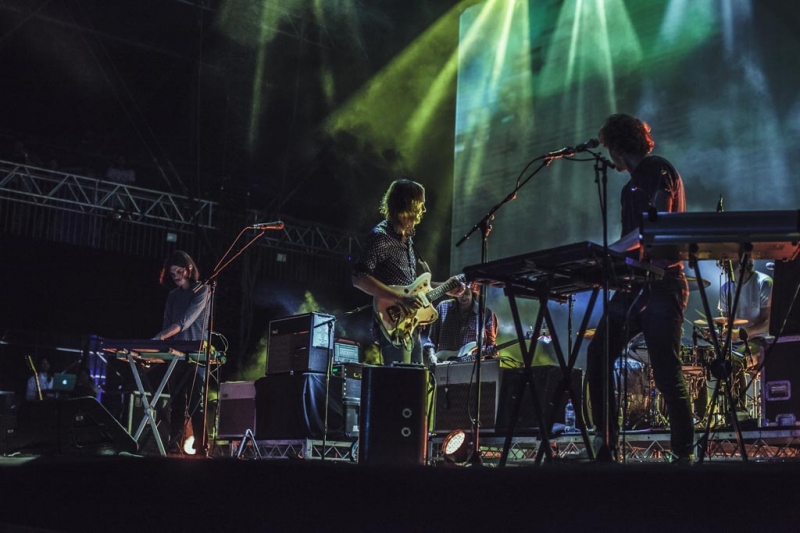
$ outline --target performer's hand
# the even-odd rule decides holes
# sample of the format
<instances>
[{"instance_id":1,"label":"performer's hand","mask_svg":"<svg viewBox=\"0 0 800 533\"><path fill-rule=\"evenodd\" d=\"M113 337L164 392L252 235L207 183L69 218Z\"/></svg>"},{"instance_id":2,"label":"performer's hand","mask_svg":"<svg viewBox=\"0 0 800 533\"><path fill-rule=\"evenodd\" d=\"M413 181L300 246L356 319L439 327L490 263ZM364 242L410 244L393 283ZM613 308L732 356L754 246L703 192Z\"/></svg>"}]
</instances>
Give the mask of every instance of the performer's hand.
<instances>
[{"instance_id":1,"label":"performer's hand","mask_svg":"<svg viewBox=\"0 0 800 533\"><path fill-rule=\"evenodd\" d=\"M420 295L412 295L408 296L401 294L396 294L396 303L407 311L413 311L418 309L424 306L425 302Z\"/></svg>"},{"instance_id":2,"label":"performer's hand","mask_svg":"<svg viewBox=\"0 0 800 533\"><path fill-rule=\"evenodd\" d=\"M457 297L461 296L465 291L467 289L467 285L456 276L449 278L445 283L453 281L457 281L458 285L454 288L447 292L446 294L450 296Z\"/></svg>"}]
</instances>

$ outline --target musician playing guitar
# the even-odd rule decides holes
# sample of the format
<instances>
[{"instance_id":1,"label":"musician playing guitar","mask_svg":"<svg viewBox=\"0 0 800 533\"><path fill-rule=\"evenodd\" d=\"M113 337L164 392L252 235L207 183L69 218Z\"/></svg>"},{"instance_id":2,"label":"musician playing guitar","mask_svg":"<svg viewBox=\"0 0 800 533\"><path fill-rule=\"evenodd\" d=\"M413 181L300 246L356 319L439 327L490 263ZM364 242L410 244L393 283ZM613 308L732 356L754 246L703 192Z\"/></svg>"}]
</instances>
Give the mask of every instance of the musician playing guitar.
<instances>
[{"instance_id":1,"label":"musician playing guitar","mask_svg":"<svg viewBox=\"0 0 800 533\"><path fill-rule=\"evenodd\" d=\"M462 348L469 345L474 347L477 339L478 309L477 295L479 294L479 286L473 283L468 285L465 291L455 299L443 301L436 306L440 318L430 326L429 340L424 346L425 353L431 363L438 363L451 358L450 352L456 357L461 356L465 360L474 358L474 353L469 349L463 350L470 353L461 354ZM497 352L495 345L498 325L497 318L494 312L487 308L486 312L482 353L483 357L493 355Z\"/></svg>"},{"instance_id":2,"label":"musician playing guitar","mask_svg":"<svg viewBox=\"0 0 800 533\"><path fill-rule=\"evenodd\" d=\"M380 348L384 364L395 362L406 363L423 363L418 326L434 321L436 312L432 302L446 291L454 297L464 291L464 286L459 277L454 277L441 284L432 283L428 272L417 278L417 256L412 243L416 228L425 212L425 191L423 186L411 180L401 179L393 182L385 193L380 204L380 213L386 218L372 229L354 266L352 280L355 287L374 297L375 321L373 331L374 337ZM420 261L426 270L427 265Z\"/></svg>"}]
</instances>

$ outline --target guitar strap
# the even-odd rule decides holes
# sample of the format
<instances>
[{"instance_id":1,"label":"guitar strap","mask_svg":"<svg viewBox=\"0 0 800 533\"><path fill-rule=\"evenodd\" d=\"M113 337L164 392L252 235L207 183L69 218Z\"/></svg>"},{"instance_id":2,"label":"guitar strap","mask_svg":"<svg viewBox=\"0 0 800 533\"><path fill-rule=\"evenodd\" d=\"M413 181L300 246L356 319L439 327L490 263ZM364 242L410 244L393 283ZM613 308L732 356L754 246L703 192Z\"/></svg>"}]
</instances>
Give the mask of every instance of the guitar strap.
<instances>
[{"instance_id":1,"label":"guitar strap","mask_svg":"<svg viewBox=\"0 0 800 533\"><path fill-rule=\"evenodd\" d=\"M412 248L417 259L418 264L422 267L423 271L427 273L431 273L431 270L427 262L422 259L416 248L412 245Z\"/></svg>"}]
</instances>

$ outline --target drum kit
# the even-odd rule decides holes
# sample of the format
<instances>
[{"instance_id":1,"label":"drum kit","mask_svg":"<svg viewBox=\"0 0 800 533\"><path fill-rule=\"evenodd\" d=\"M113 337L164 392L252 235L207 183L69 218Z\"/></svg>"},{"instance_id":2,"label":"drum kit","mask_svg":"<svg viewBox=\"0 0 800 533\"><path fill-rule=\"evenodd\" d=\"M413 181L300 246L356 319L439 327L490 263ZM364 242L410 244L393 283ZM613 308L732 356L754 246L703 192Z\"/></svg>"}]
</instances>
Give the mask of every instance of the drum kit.
<instances>
[{"instance_id":1,"label":"drum kit","mask_svg":"<svg viewBox=\"0 0 800 533\"><path fill-rule=\"evenodd\" d=\"M616 360L614 365L615 390L622 420L621 426L626 430L634 430L668 428L665 405L654 383L649 353L643 336L640 332L628 343L625 356ZM716 357L708 320L704 318L690 322L692 329L692 337L683 337L679 354L683 376L692 402L696 426L704 425L712 415L724 421L725 405L714 405L713 413L709 413L709 406L716 381L709 370ZM731 351L733 390L740 390L745 400L740 402L751 418L757 419L760 415L758 397L758 355L760 348L756 346L746 347L741 342L734 345ZM724 330L729 320L724 317L716 317L711 320L718 332L718 339L724 339ZM733 326L743 326L748 320L738 318L733 320ZM697 288L696 279L687 277L691 291ZM595 330L588 330L585 337L590 337ZM754 386L750 386L750 381L755 381Z\"/></svg>"}]
</instances>

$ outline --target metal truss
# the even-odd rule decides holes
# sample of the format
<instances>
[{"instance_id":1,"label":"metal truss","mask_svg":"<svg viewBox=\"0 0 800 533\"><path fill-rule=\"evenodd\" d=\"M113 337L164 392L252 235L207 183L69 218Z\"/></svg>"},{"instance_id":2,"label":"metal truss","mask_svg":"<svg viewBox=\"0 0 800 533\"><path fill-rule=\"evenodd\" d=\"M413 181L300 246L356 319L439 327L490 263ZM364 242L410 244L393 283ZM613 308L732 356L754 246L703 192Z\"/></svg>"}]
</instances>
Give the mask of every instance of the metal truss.
<instances>
[{"instance_id":1,"label":"metal truss","mask_svg":"<svg viewBox=\"0 0 800 533\"><path fill-rule=\"evenodd\" d=\"M0 230L13 234L25 231L26 235L39 238L53 238L74 244L77 238L67 238L63 230L57 235L29 233L40 225L30 223L33 212L68 213L82 215L70 219L70 227L77 228L73 232L85 236L91 232L98 221L116 220L120 226L116 230L137 240L160 239L156 246L140 246L141 249L154 248L160 254L164 234L140 233L130 226L156 228L174 232L191 233L198 229L217 230L215 214L218 210L218 203L139 187L124 185L78 175L54 171L0 160L0 200L31 207L25 212L0 219ZM259 246L316 255L350 258L360 250L361 244L355 236L344 231L311 222L284 218L285 228L278 232L269 232L257 242ZM264 220L264 216L255 210L249 214L256 220Z\"/></svg>"},{"instance_id":2,"label":"metal truss","mask_svg":"<svg viewBox=\"0 0 800 533\"><path fill-rule=\"evenodd\" d=\"M743 432L748 458L757 462L778 461L800 461L800 429L788 429L762 428L764 429ZM668 431L648 433L624 433L622 462L631 464L668 462L670 458L670 435ZM743 461L736 442L736 435L731 432L718 432L710 435L710 442L705 460L711 462L734 461ZM507 464L511 466L533 465L541 442L537 437L514 437L512 441ZM587 460L587 455L581 435L568 435L549 440L555 456L558 460ZM504 444L504 438L496 437L481 437L481 456L485 466L497 466ZM429 463L434 464L444 461L444 457L440 447L445 437L435 437L429 440Z\"/></svg>"},{"instance_id":3,"label":"metal truss","mask_svg":"<svg viewBox=\"0 0 800 533\"><path fill-rule=\"evenodd\" d=\"M321 225L284 218L285 228L279 232L269 232L259 241L259 245L275 248L298 251L306 253L316 254L322 252L332 255L350 258L361 249L361 243L356 237L343 231Z\"/></svg>"},{"instance_id":4,"label":"metal truss","mask_svg":"<svg viewBox=\"0 0 800 533\"><path fill-rule=\"evenodd\" d=\"M324 452L325 460L356 462L351 452L354 443L345 441L327 441L323 452L322 440L301 439L303 440L256 440L261 459L310 459L321 460ZM230 457L236 457L241 440L230 441ZM258 457L254 450L244 450L241 457L254 458Z\"/></svg>"},{"instance_id":5,"label":"metal truss","mask_svg":"<svg viewBox=\"0 0 800 533\"><path fill-rule=\"evenodd\" d=\"M46 208L98 217L118 216L133 224L168 228L178 230L194 227L213 228L213 202L101 180L14 163L0 161L0 199Z\"/></svg>"}]
</instances>

